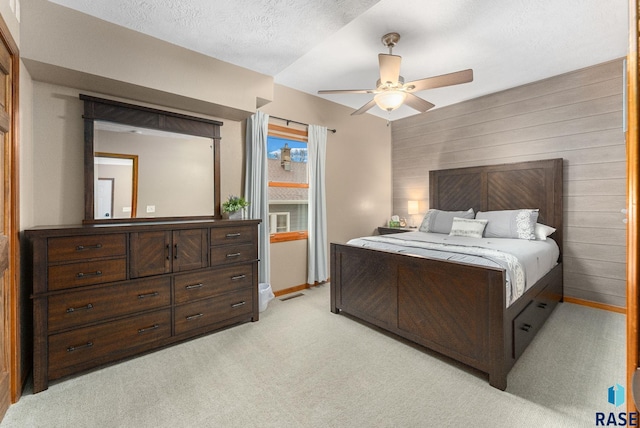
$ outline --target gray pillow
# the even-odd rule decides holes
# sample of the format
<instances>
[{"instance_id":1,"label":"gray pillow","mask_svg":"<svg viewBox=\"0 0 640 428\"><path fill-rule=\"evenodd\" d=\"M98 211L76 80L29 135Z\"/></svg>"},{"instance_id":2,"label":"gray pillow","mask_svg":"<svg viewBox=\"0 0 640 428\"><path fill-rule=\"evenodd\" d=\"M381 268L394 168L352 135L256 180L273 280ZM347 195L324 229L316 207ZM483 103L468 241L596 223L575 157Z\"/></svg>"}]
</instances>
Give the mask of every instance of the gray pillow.
<instances>
[{"instance_id":1,"label":"gray pillow","mask_svg":"<svg viewBox=\"0 0 640 428\"><path fill-rule=\"evenodd\" d=\"M452 226L450 236L456 236L478 238L482 238L484 230L488 221L484 219L468 219L464 218L454 217Z\"/></svg>"},{"instance_id":2,"label":"gray pillow","mask_svg":"<svg viewBox=\"0 0 640 428\"><path fill-rule=\"evenodd\" d=\"M503 238L512 238L532 240L536 240L535 227L539 213L539 209L521 209L519 210L508 210L481 212L477 212L476 219L485 219L489 221L484 231L484 237Z\"/></svg>"},{"instance_id":3,"label":"gray pillow","mask_svg":"<svg viewBox=\"0 0 640 428\"><path fill-rule=\"evenodd\" d=\"M471 208L466 211L443 211L435 209L429 209L425 215L419 229L422 232L431 232L449 234L451 231L454 216L455 217L470 219L474 219L474 212Z\"/></svg>"}]
</instances>

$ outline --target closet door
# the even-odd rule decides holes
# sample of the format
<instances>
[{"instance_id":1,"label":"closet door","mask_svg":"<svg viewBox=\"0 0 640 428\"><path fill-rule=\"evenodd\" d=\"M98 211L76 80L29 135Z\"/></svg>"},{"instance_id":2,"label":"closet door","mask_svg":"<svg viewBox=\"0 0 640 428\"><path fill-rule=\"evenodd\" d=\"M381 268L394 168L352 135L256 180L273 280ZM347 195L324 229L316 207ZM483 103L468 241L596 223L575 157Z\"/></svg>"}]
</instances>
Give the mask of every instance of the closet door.
<instances>
[{"instance_id":1,"label":"closet door","mask_svg":"<svg viewBox=\"0 0 640 428\"><path fill-rule=\"evenodd\" d=\"M19 245L18 237L19 225L18 206L17 131L16 119L18 76L18 50L6 26L4 20L0 19L0 135L3 150L0 150L0 165L2 177L0 181L0 311L0 394L0 420L11 403L17 401L22 388L21 362L19 358L20 348L18 329L19 307L17 280L19 269Z\"/></svg>"}]
</instances>

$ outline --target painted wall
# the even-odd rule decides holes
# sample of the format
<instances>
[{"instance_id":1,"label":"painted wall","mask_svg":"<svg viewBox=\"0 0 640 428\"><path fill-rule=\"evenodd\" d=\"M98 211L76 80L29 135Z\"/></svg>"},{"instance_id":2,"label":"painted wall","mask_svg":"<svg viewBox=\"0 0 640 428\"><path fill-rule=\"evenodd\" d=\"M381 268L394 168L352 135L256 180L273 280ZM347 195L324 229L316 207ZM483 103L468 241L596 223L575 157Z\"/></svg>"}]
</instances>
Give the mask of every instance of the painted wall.
<instances>
[{"instance_id":1,"label":"painted wall","mask_svg":"<svg viewBox=\"0 0 640 428\"><path fill-rule=\"evenodd\" d=\"M564 158L564 255L565 296L621 307L625 307L626 248L624 215L621 211L626 205L626 146L623 126L624 114L624 64L621 59L569 73L393 122L392 138L394 213L407 214L407 199L422 200L421 213L428 208L428 170L554 158Z\"/></svg>"},{"instance_id":2,"label":"painted wall","mask_svg":"<svg viewBox=\"0 0 640 428\"><path fill-rule=\"evenodd\" d=\"M22 0L21 27L22 46L20 55L34 79L155 104L236 120L243 120L257 108L273 98L273 78L268 76L209 57L101 20L45 0Z\"/></svg>"},{"instance_id":3,"label":"painted wall","mask_svg":"<svg viewBox=\"0 0 640 428\"><path fill-rule=\"evenodd\" d=\"M78 224L83 218L83 144L82 103L77 96L82 93L221 120L224 124L221 129L221 196L243 193L245 119L259 106L268 114L339 129L336 134L329 134L327 158L327 204L329 241L343 242L352 237L373 233L390 215L391 195L390 130L383 119L367 115L352 117L350 109L316 97L273 84L272 78L206 57L93 18L43 0L26 0L23 4L22 33L25 47L22 52L28 84L32 87L31 99L25 101L27 124L33 138L21 153L25 173L23 199L23 228L44 225ZM275 291L306 284L306 242L280 244L274 251L271 282Z\"/></svg>"},{"instance_id":4,"label":"painted wall","mask_svg":"<svg viewBox=\"0 0 640 428\"><path fill-rule=\"evenodd\" d=\"M32 81L33 93L31 100L26 100L26 104L33 106L31 112L33 140L31 145L22 146L22 162L26 171L31 171L31 177L25 177L28 187L21 188L21 196L25 212L23 227L70 224L80 224L84 217L84 173L83 102L79 98L80 93L125 101L125 99L37 81ZM240 192L243 162L243 142L241 122L226 120L221 128L221 195ZM173 110L189 115L189 111ZM216 121L221 118L210 117Z\"/></svg>"}]
</instances>

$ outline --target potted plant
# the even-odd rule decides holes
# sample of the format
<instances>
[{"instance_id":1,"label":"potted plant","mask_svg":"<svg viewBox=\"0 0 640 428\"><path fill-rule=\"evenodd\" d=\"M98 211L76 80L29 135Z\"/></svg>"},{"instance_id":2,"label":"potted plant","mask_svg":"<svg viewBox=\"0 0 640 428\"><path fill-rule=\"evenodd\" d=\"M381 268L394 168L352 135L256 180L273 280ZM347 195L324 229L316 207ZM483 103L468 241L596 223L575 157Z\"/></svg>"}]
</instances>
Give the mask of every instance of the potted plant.
<instances>
[{"instance_id":1,"label":"potted plant","mask_svg":"<svg viewBox=\"0 0 640 428\"><path fill-rule=\"evenodd\" d=\"M249 202L242 197L230 195L228 199L222 205L222 211L225 216L230 219L242 219L244 216L244 212L245 208L249 206Z\"/></svg>"}]
</instances>

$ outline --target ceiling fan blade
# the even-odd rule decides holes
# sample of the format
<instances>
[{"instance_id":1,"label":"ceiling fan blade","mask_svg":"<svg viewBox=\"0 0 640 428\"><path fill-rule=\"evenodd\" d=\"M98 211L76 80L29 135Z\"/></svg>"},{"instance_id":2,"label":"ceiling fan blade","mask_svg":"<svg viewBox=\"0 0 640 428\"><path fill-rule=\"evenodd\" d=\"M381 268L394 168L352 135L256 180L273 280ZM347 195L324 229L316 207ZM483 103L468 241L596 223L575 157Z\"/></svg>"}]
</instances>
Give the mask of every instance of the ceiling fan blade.
<instances>
[{"instance_id":1,"label":"ceiling fan blade","mask_svg":"<svg viewBox=\"0 0 640 428\"><path fill-rule=\"evenodd\" d=\"M404 87L411 91L418 91L435 88L466 83L473 81L473 70L471 69L461 71L427 78L406 83ZM409 88L414 85L413 89Z\"/></svg>"},{"instance_id":2,"label":"ceiling fan blade","mask_svg":"<svg viewBox=\"0 0 640 428\"><path fill-rule=\"evenodd\" d=\"M397 85L400 73L401 57L396 55L386 54L379 54L380 80L381 84L388 84L391 86Z\"/></svg>"},{"instance_id":3,"label":"ceiling fan blade","mask_svg":"<svg viewBox=\"0 0 640 428\"><path fill-rule=\"evenodd\" d=\"M407 96L404 102L406 105L412 108L421 112L425 112L430 109L434 107L435 105L421 98L416 96L411 93L407 93Z\"/></svg>"},{"instance_id":4,"label":"ceiling fan blade","mask_svg":"<svg viewBox=\"0 0 640 428\"><path fill-rule=\"evenodd\" d=\"M376 105L376 103L374 99L370 100L370 101L360 108L352 113L350 114L353 115L359 115L364 113Z\"/></svg>"},{"instance_id":5,"label":"ceiling fan blade","mask_svg":"<svg viewBox=\"0 0 640 428\"><path fill-rule=\"evenodd\" d=\"M374 93L376 89L354 89L352 90L320 90L319 89L318 94L336 94L355 93Z\"/></svg>"}]
</instances>

